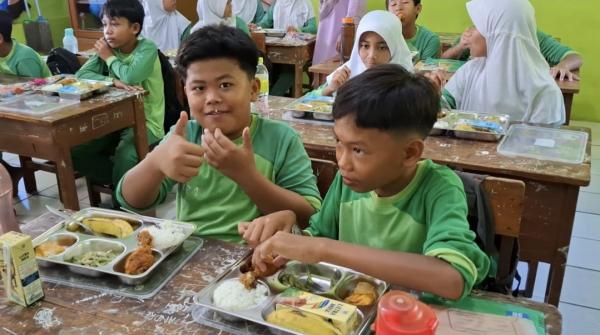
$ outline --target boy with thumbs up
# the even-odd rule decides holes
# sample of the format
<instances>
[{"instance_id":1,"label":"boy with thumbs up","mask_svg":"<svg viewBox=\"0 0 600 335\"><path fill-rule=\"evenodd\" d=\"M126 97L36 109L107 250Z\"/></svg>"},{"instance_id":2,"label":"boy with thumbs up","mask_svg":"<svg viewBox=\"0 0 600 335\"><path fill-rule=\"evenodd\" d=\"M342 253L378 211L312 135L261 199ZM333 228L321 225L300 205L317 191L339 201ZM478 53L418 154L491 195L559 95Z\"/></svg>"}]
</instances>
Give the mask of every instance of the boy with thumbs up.
<instances>
[{"instance_id":1,"label":"boy with thumbs up","mask_svg":"<svg viewBox=\"0 0 600 335\"><path fill-rule=\"evenodd\" d=\"M238 223L286 209L292 210L304 225L319 206L321 201L309 160L298 134L285 124L260 117L250 113L250 103L257 98L259 83L254 77L258 59L258 51L252 40L241 31L225 26L207 26L193 33L180 48L177 58L178 70L185 82L185 89L191 111L192 121L182 112L179 120L162 142L141 162L124 176L117 188L117 198L122 205L133 210L147 210L163 202L174 185L178 183L177 196L177 220L196 223L196 234L234 242L242 242L237 230Z\"/></svg>"}]
</instances>

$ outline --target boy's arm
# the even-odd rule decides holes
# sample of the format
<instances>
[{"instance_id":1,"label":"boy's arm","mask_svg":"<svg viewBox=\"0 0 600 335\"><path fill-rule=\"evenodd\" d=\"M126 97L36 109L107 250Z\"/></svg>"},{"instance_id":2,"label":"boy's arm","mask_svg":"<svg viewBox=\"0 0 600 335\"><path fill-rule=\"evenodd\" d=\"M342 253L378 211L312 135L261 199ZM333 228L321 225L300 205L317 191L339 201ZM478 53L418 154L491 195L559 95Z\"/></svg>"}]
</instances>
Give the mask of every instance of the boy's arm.
<instances>
[{"instance_id":1,"label":"boy's arm","mask_svg":"<svg viewBox=\"0 0 600 335\"><path fill-rule=\"evenodd\" d=\"M30 59L24 59L19 61L16 67L17 72L19 76L35 78L44 78L44 70L41 65L42 65L38 60Z\"/></svg>"},{"instance_id":2,"label":"boy's arm","mask_svg":"<svg viewBox=\"0 0 600 335\"><path fill-rule=\"evenodd\" d=\"M147 41L145 41L142 46L135 49L132 62L127 64L120 60L114 55L107 58L106 63L108 67L117 78L128 85L137 85L148 78L151 75L154 68L154 63L156 62L158 55L157 49L154 44Z\"/></svg>"},{"instance_id":3,"label":"boy's arm","mask_svg":"<svg viewBox=\"0 0 600 335\"><path fill-rule=\"evenodd\" d=\"M466 41L460 36L455 42L449 49L442 53L441 58L446 59L466 60L469 56L469 50L466 45Z\"/></svg>"},{"instance_id":4,"label":"boy's arm","mask_svg":"<svg viewBox=\"0 0 600 335\"><path fill-rule=\"evenodd\" d=\"M300 28L300 31L304 33L317 34L317 28L318 26L316 18L313 17L306 22L303 27Z\"/></svg>"},{"instance_id":5,"label":"boy's arm","mask_svg":"<svg viewBox=\"0 0 600 335\"><path fill-rule=\"evenodd\" d=\"M273 11L274 5L273 5L269 7L269 8L263 16L261 20L255 24L263 28L273 28L274 23L273 18Z\"/></svg>"},{"instance_id":6,"label":"boy's arm","mask_svg":"<svg viewBox=\"0 0 600 335\"><path fill-rule=\"evenodd\" d=\"M104 81L108 81L112 82L114 79L103 74L108 72L107 71L106 63L97 55L93 55L93 56L89 58L87 62L77 71L76 78L97 80Z\"/></svg>"},{"instance_id":7,"label":"boy's arm","mask_svg":"<svg viewBox=\"0 0 600 335\"><path fill-rule=\"evenodd\" d=\"M432 34L428 39L428 40L423 50L419 51L421 52L421 59L425 60L429 58L437 58L439 57L440 47L440 41L439 36L436 35L438 34Z\"/></svg>"}]
</instances>

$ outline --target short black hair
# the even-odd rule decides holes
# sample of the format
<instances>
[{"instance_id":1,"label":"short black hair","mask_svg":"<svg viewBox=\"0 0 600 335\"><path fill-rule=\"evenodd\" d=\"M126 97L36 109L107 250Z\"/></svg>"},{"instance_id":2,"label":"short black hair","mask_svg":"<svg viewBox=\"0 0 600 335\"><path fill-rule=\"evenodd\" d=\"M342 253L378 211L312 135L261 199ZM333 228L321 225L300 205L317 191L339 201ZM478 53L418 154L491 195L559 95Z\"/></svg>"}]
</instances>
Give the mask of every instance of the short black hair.
<instances>
[{"instance_id":1,"label":"short black hair","mask_svg":"<svg viewBox=\"0 0 600 335\"><path fill-rule=\"evenodd\" d=\"M374 67L351 79L339 88L333 107L333 116L336 120L350 115L354 117L356 126L362 128L371 128L401 134L414 132L424 138L429 134L440 110L440 94L430 80L422 75L410 73L402 67L396 64L382 64Z\"/></svg>"},{"instance_id":2,"label":"short black hair","mask_svg":"<svg viewBox=\"0 0 600 335\"><path fill-rule=\"evenodd\" d=\"M258 58L259 52L253 40L245 33L239 29L223 25L210 25L201 28L190 35L180 46L176 60L177 66L177 70L184 80L187 76L187 70L190 65L197 61L225 58L234 60L238 62L239 66L248 76L250 80L255 76L258 63Z\"/></svg>"},{"instance_id":3,"label":"short black hair","mask_svg":"<svg viewBox=\"0 0 600 335\"><path fill-rule=\"evenodd\" d=\"M13 21L10 15L5 11L0 11L0 34L3 38L5 42L9 42L10 44L12 37L12 21Z\"/></svg>"},{"instance_id":4,"label":"short black hair","mask_svg":"<svg viewBox=\"0 0 600 335\"><path fill-rule=\"evenodd\" d=\"M141 33L143 27L144 15L145 17L144 9L139 0L109 0L103 5L101 13L101 17L105 16L109 18L117 18L121 17L127 19L130 24L138 23L140 27L140 30L137 35Z\"/></svg>"},{"instance_id":5,"label":"short black hair","mask_svg":"<svg viewBox=\"0 0 600 335\"><path fill-rule=\"evenodd\" d=\"M421 2L421 0L413 0L414 6L416 6L420 4ZM386 10L389 6L389 1L391 0L386 0L385 2Z\"/></svg>"}]
</instances>

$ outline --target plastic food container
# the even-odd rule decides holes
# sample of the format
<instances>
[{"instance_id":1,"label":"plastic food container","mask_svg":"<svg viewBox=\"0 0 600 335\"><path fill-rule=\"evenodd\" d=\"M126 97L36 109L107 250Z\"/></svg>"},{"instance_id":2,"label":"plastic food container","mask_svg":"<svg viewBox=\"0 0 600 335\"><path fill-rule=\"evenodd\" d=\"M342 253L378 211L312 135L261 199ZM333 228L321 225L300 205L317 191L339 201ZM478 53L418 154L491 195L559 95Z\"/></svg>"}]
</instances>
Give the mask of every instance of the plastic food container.
<instances>
[{"instance_id":1,"label":"plastic food container","mask_svg":"<svg viewBox=\"0 0 600 335\"><path fill-rule=\"evenodd\" d=\"M498 148L498 153L509 156L520 156L542 160L546 160L574 164L580 164L584 161L586 147L589 135L585 132L564 129L548 128L532 126L521 124L516 124L511 126Z\"/></svg>"}]
</instances>

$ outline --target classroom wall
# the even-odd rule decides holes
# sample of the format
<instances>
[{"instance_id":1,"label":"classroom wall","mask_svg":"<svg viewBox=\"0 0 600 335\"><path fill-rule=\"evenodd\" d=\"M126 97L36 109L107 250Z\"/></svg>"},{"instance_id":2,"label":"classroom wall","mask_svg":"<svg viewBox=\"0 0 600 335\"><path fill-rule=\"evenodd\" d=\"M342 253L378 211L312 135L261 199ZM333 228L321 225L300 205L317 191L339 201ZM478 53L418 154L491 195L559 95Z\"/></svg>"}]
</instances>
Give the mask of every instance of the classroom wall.
<instances>
[{"instance_id":1,"label":"classroom wall","mask_svg":"<svg viewBox=\"0 0 600 335\"><path fill-rule=\"evenodd\" d=\"M594 96L600 93L600 44L598 36L600 36L600 25L598 21L600 10L600 2L596 0L579 0L575 1L553 0L531 0L535 8L538 26L541 30L560 38L562 43L570 46L581 53L584 59L584 65L581 70L582 81L580 94L575 95L572 112L572 119L600 122L600 104L595 101ZM434 31L441 32L460 32L471 23L465 8L466 0L422 0L424 8L418 22ZM384 9L386 0L369 0L367 10ZM316 12L318 12L318 0L313 0Z\"/></svg>"},{"instance_id":2,"label":"classroom wall","mask_svg":"<svg viewBox=\"0 0 600 335\"><path fill-rule=\"evenodd\" d=\"M62 40L64 33L64 28L69 27L70 26L67 0L39 0L40 8L42 14L49 22L52 35L53 45L55 46L62 46ZM25 12L13 23L13 37L22 42L25 42L25 37L23 29L22 22L28 18ZM32 7L30 8L32 17L33 20L37 19L38 15L33 0L28 0L28 2Z\"/></svg>"}]
</instances>

